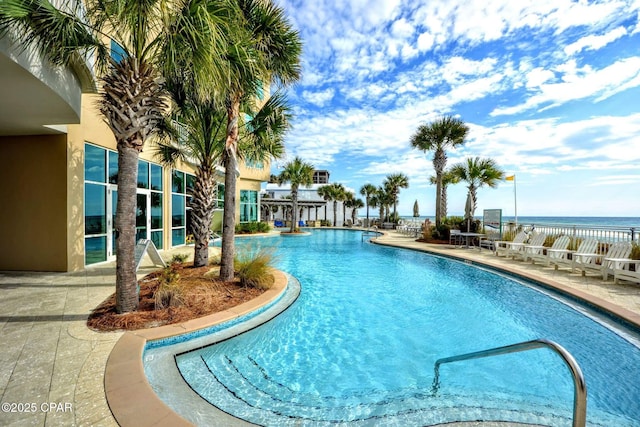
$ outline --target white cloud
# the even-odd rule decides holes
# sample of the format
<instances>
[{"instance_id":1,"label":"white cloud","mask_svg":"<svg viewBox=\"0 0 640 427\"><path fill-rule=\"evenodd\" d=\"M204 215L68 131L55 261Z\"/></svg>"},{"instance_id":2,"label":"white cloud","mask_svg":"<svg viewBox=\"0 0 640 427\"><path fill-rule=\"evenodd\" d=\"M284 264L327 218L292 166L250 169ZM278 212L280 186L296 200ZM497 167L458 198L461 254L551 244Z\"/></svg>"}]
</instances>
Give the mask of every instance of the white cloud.
<instances>
[{"instance_id":1,"label":"white cloud","mask_svg":"<svg viewBox=\"0 0 640 427\"><path fill-rule=\"evenodd\" d=\"M535 94L528 98L521 104L510 107L498 107L491 112L491 116L508 115L514 115L525 111L542 107L547 108L560 105L567 102L593 97L598 101L605 99L622 90L640 86L640 57L633 57L620 60L600 70L593 70L588 65L582 69L576 69L574 61L569 61L556 69L565 73L560 76L563 82L543 84L539 85Z\"/></svg>"},{"instance_id":2,"label":"white cloud","mask_svg":"<svg viewBox=\"0 0 640 427\"><path fill-rule=\"evenodd\" d=\"M564 48L564 52L570 56L583 50L598 50L605 46L626 35L627 31L625 27L620 26L602 35L588 35L569 45Z\"/></svg>"},{"instance_id":3,"label":"white cloud","mask_svg":"<svg viewBox=\"0 0 640 427\"><path fill-rule=\"evenodd\" d=\"M324 106L330 101L334 98L335 92L334 88L329 88L325 90L320 92L303 91L303 97L309 102L320 107Z\"/></svg>"}]
</instances>

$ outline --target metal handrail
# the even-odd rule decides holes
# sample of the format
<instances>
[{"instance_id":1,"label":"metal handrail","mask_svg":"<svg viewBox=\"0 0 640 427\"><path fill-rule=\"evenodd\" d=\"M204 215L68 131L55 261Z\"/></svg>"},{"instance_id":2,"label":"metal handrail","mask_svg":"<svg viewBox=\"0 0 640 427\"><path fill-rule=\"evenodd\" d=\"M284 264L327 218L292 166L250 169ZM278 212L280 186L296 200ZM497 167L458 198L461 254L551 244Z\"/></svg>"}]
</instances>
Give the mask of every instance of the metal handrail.
<instances>
[{"instance_id":1,"label":"metal handrail","mask_svg":"<svg viewBox=\"0 0 640 427\"><path fill-rule=\"evenodd\" d=\"M534 340L476 352L438 359L434 365L434 380L432 390L433 394L436 394L439 388L439 368L441 364L472 359L480 358L525 351L545 347L551 349L561 357L571 372L573 378L574 386L573 427L584 427L586 423L587 396L586 385L582 372L578 364L574 358L568 351L558 344L552 341L543 339Z\"/></svg>"}]
</instances>

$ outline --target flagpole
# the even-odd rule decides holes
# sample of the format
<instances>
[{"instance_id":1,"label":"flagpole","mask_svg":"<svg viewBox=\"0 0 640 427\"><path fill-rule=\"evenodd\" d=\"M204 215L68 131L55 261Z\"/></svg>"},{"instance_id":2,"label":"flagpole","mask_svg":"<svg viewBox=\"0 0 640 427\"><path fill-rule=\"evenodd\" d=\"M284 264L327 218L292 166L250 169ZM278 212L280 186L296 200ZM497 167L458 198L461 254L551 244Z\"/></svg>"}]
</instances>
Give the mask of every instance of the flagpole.
<instances>
[{"instance_id":1,"label":"flagpole","mask_svg":"<svg viewBox=\"0 0 640 427\"><path fill-rule=\"evenodd\" d=\"M517 206L517 202L516 183L516 176L514 173L513 177L514 189L514 206L515 220L515 224L517 230L518 224Z\"/></svg>"}]
</instances>

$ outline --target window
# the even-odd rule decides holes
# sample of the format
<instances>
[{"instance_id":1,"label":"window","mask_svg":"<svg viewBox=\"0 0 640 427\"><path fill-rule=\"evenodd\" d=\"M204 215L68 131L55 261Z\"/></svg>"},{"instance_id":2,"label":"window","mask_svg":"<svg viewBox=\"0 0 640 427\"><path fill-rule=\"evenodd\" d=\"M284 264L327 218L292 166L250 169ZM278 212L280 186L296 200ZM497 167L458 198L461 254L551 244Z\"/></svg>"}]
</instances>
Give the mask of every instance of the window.
<instances>
[{"instance_id":1,"label":"window","mask_svg":"<svg viewBox=\"0 0 640 427\"><path fill-rule=\"evenodd\" d=\"M84 181L84 224L85 246L85 265L106 261L110 253L115 254L115 245L114 228L117 199L118 161L118 153L86 142L85 146ZM163 171L161 166L140 159L139 163L137 187L140 188L138 198L139 211L136 218L138 227L142 229L150 215L151 225L150 236L157 248L161 249L163 245ZM147 207L145 193L150 199L150 212Z\"/></svg>"},{"instance_id":2,"label":"window","mask_svg":"<svg viewBox=\"0 0 640 427\"><path fill-rule=\"evenodd\" d=\"M259 169L264 169L264 162L261 160L251 160L247 159L245 162L245 165L250 168Z\"/></svg>"},{"instance_id":3,"label":"window","mask_svg":"<svg viewBox=\"0 0 640 427\"><path fill-rule=\"evenodd\" d=\"M216 209L224 209L224 201L225 185L223 184L218 184L217 188L216 203Z\"/></svg>"},{"instance_id":4,"label":"window","mask_svg":"<svg viewBox=\"0 0 640 427\"><path fill-rule=\"evenodd\" d=\"M137 187L146 189L150 188L149 185L149 162L139 160L138 165L138 176Z\"/></svg>"},{"instance_id":5,"label":"window","mask_svg":"<svg viewBox=\"0 0 640 427\"><path fill-rule=\"evenodd\" d=\"M249 190L240 190L240 222L253 222L258 220L258 192Z\"/></svg>"},{"instance_id":6,"label":"window","mask_svg":"<svg viewBox=\"0 0 640 427\"><path fill-rule=\"evenodd\" d=\"M85 255L85 265L107 261L107 176L108 164L107 150L85 143L84 182L84 213Z\"/></svg>"},{"instance_id":7,"label":"window","mask_svg":"<svg viewBox=\"0 0 640 427\"><path fill-rule=\"evenodd\" d=\"M150 164L150 184L151 190L150 194L151 198L151 239L158 249L163 249L163 195L162 191L163 187L163 170L161 166L154 164Z\"/></svg>"},{"instance_id":8,"label":"window","mask_svg":"<svg viewBox=\"0 0 640 427\"><path fill-rule=\"evenodd\" d=\"M171 218L172 228L172 246L184 245L186 237L190 232L190 215L191 197L195 182L195 176L174 170L172 172L172 185L171 206L172 220Z\"/></svg>"},{"instance_id":9,"label":"window","mask_svg":"<svg viewBox=\"0 0 640 427\"><path fill-rule=\"evenodd\" d=\"M112 40L111 43L111 56L117 64L118 63L122 61L122 60L126 55L126 53L123 47L119 44Z\"/></svg>"}]
</instances>

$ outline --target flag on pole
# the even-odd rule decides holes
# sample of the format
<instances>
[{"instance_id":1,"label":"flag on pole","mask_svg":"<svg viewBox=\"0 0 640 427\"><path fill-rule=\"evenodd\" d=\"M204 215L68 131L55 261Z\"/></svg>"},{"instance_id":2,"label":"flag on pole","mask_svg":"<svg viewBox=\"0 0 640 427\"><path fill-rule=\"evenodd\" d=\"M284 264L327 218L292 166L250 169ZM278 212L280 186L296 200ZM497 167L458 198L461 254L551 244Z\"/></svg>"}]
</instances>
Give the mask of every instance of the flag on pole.
<instances>
[{"instance_id":1,"label":"flag on pole","mask_svg":"<svg viewBox=\"0 0 640 427\"><path fill-rule=\"evenodd\" d=\"M508 181L514 181L515 179L515 175L513 175L505 177L505 180Z\"/></svg>"}]
</instances>

